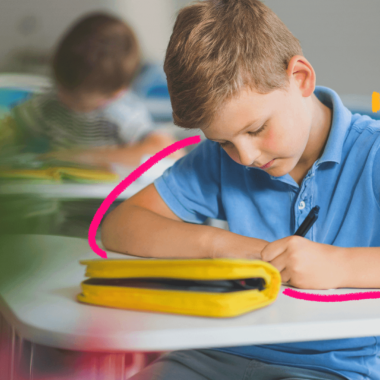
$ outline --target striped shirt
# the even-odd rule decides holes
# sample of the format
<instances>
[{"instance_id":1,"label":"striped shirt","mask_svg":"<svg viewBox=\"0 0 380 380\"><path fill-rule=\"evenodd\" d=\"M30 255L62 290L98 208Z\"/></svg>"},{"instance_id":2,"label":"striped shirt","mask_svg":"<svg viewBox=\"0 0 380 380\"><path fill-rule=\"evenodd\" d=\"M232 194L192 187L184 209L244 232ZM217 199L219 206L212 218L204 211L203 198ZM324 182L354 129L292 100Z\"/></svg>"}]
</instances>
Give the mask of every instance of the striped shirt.
<instances>
[{"instance_id":1,"label":"striped shirt","mask_svg":"<svg viewBox=\"0 0 380 380\"><path fill-rule=\"evenodd\" d=\"M13 108L11 114L16 122L20 134L25 142L29 143L37 138L46 139L49 150L56 150L78 148L85 148L131 144L135 143L143 138L154 129L150 114L142 102L136 95L129 91L120 98L103 108L85 113L81 113L73 111L64 106L58 98L56 91L53 89L48 92L35 95L25 102Z\"/></svg>"}]
</instances>

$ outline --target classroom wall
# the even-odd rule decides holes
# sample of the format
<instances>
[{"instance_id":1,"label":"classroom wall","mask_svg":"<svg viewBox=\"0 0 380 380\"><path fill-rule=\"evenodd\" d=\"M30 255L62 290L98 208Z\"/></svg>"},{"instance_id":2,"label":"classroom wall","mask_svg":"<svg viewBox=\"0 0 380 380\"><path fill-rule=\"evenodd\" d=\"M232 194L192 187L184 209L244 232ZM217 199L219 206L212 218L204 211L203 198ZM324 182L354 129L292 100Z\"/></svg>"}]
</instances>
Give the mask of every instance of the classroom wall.
<instances>
[{"instance_id":1,"label":"classroom wall","mask_svg":"<svg viewBox=\"0 0 380 380\"><path fill-rule=\"evenodd\" d=\"M304 0L264 0L265 4L271 8L282 20L296 37L300 40L305 57L311 62L316 72L318 84L331 87L341 94L356 94L369 96L374 91L380 92L380 51L379 47L380 37L380 0L320 0L316 1Z\"/></svg>"},{"instance_id":2,"label":"classroom wall","mask_svg":"<svg viewBox=\"0 0 380 380\"><path fill-rule=\"evenodd\" d=\"M141 44L145 59L151 61L163 61L166 49L172 30L175 19L175 12L176 8L174 0L119 0L119 6L124 16L131 24L134 28L137 34Z\"/></svg>"},{"instance_id":3,"label":"classroom wall","mask_svg":"<svg viewBox=\"0 0 380 380\"><path fill-rule=\"evenodd\" d=\"M41 53L51 48L55 43L57 38L74 18L86 12L102 6L103 1L99 0L68 0L64 1L52 0L0 0L0 34L1 38L0 49L0 68L4 66L11 58L13 55L23 51Z\"/></svg>"},{"instance_id":4,"label":"classroom wall","mask_svg":"<svg viewBox=\"0 0 380 380\"><path fill-rule=\"evenodd\" d=\"M11 59L22 52L27 52L29 56L33 53L37 57L51 52L58 39L72 21L86 13L97 10L105 10L124 18L133 26L140 41L145 59L152 61L158 61L163 59L164 54L174 20L175 6L175 0L0 0L0 72L12 68Z\"/></svg>"},{"instance_id":5,"label":"classroom wall","mask_svg":"<svg viewBox=\"0 0 380 380\"><path fill-rule=\"evenodd\" d=\"M380 13L380 0L263 0L266 4L274 10L301 42L306 57L312 64L317 72L317 84L333 87L339 94L354 94L369 96L375 91L380 91L380 52L378 48L380 37L380 24L378 20ZM150 61L162 61L171 32L177 10L191 1L185 0L0 0L0 71L4 71L4 65L11 55L21 49L40 51L49 51L69 23L82 14L92 10L103 9L113 12L127 19L135 29L140 40L145 58Z\"/></svg>"},{"instance_id":6,"label":"classroom wall","mask_svg":"<svg viewBox=\"0 0 380 380\"><path fill-rule=\"evenodd\" d=\"M341 95L350 94L356 94L365 97L370 97L373 91L380 92L380 24L379 20L380 12L380 0L374 0L263 0L264 3L274 11L300 41L306 58L310 61L316 71L317 79L317 84L331 87ZM176 0L177 7L188 4L189 0ZM361 102L362 98L358 96L357 101Z\"/></svg>"}]
</instances>

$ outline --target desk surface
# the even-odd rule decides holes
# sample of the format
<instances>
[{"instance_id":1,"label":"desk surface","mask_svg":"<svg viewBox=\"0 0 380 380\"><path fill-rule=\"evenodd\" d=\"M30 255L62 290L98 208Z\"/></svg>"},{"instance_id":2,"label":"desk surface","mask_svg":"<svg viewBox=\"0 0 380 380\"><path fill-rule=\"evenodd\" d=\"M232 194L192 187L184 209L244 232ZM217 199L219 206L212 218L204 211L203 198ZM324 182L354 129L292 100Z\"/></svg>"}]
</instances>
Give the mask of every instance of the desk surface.
<instances>
[{"instance_id":1,"label":"desk surface","mask_svg":"<svg viewBox=\"0 0 380 380\"><path fill-rule=\"evenodd\" d=\"M282 294L283 288L274 304L239 317L228 319L217 319L132 311L92 306L78 303L75 298L80 291L80 283L84 278L84 266L79 265L78 260L83 259L99 258L90 249L85 239L37 235L14 235L0 238L1 255L0 278L0 311L8 322L14 326L20 335L33 342L66 349L90 351L153 351L275 343L380 335L380 300L367 300L333 303L311 302L290 298ZM346 289L325 291L326 294L337 293L351 293L360 290ZM131 259L130 257L110 252L107 257Z\"/></svg>"},{"instance_id":2,"label":"desk surface","mask_svg":"<svg viewBox=\"0 0 380 380\"><path fill-rule=\"evenodd\" d=\"M70 200L97 199L105 199L118 184L137 168L113 164L113 172L119 175L119 180L113 182L85 183L76 182L42 181L17 179L7 181L3 180L0 183L0 196L18 195L23 196L33 196L47 199ZM118 197L118 199L125 199L129 198L141 190L163 174L163 172L175 162L173 159L165 158L146 171L126 188ZM148 155L143 158L144 161L150 157ZM22 159L25 161L30 157L27 156Z\"/></svg>"},{"instance_id":3,"label":"desk surface","mask_svg":"<svg viewBox=\"0 0 380 380\"><path fill-rule=\"evenodd\" d=\"M0 184L0 195L23 195L36 196L48 199L72 200L79 199L105 199L113 189L117 186L119 182L109 183L88 184L74 183L34 183L26 181L22 181L18 182L11 182ZM125 199L129 198L148 185L151 182L145 181L135 181L122 192L118 197L118 199Z\"/></svg>"}]
</instances>

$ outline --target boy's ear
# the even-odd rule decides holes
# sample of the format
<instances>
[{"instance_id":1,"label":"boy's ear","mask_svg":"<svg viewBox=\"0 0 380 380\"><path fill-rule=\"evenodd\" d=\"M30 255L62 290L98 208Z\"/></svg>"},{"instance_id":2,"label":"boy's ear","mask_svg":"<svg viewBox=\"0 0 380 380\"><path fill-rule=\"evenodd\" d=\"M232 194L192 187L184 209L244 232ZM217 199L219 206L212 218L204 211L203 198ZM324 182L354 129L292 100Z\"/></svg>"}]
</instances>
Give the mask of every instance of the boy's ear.
<instances>
[{"instance_id":1,"label":"boy's ear","mask_svg":"<svg viewBox=\"0 0 380 380\"><path fill-rule=\"evenodd\" d=\"M302 96L307 97L313 94L315 87L316 81L316 77L315 72L313 68L306 58L300 55L297 55L292 57L288 65L287 72L290 81L294 81L297 86L302 92Z\"/></svg>"}]
</instances>

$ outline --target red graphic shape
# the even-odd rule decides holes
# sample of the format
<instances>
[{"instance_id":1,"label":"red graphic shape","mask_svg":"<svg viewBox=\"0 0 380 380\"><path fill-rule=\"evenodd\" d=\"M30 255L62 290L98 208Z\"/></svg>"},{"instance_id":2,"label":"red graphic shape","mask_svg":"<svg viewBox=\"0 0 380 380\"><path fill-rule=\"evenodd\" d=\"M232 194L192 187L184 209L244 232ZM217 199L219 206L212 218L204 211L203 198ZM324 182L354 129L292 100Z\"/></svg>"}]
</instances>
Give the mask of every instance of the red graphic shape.
<instances>
[{"instance_id":1,"label":"red graphic shape","mask_svg":"<svg viewBox=\"0 0 380 380\"><path fill-rule=\"evenodd\" d=\"M284 295L294 298L307 301L322 302L338 302L355 301L369 299L380 299L380 291L353 293L344 294L336 295L322 295L306 293L289 289L285 289L283 292Z\"/></svg>"}]
</instances>

